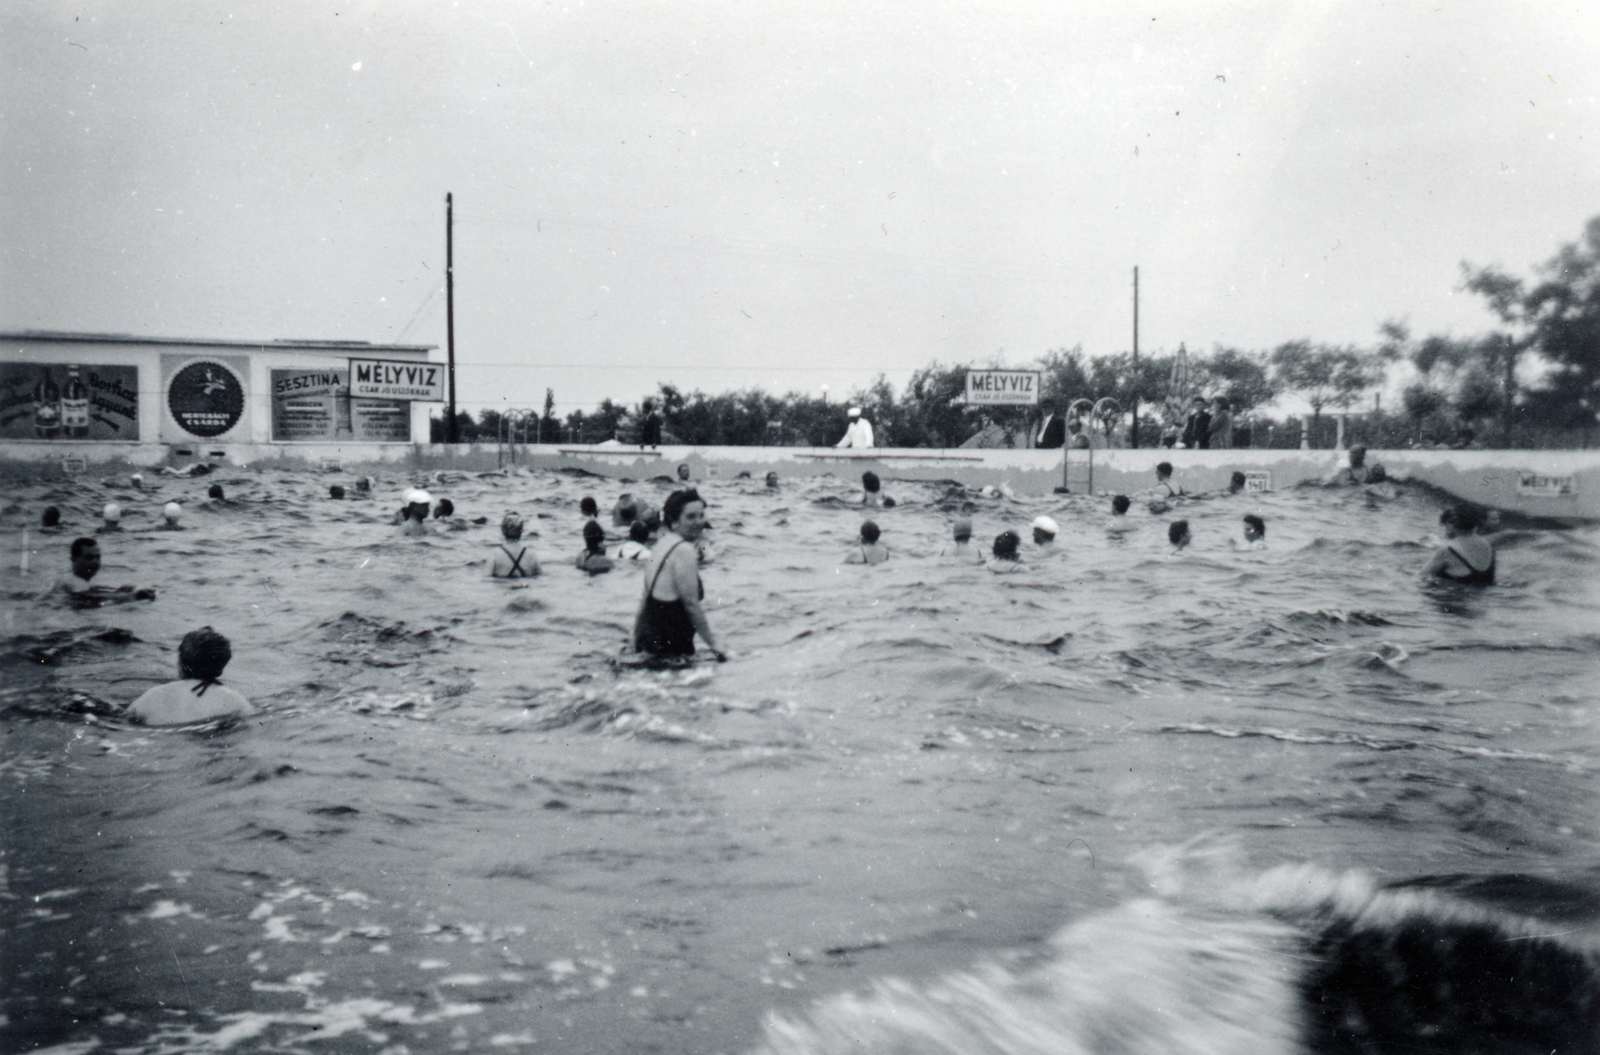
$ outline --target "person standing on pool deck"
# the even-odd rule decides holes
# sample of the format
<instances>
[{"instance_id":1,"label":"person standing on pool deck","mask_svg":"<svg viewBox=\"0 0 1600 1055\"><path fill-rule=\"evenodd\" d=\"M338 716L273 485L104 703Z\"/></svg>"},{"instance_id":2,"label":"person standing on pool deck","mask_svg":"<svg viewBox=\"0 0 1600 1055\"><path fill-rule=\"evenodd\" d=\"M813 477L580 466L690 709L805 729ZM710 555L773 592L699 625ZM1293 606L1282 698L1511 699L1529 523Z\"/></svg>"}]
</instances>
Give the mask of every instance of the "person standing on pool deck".
<instances>
[{"instance_id":1,"label":"person standing on pool deck","mask_svg":"<svg viewBox=\"0 0 1600 1055\"><path fill-rule=\"evenodd\" d=\"M207 626L186 634L179 647L178 658L180 680L157 686L145 692L130 705L128 712L148 725L188 724L225 716L254 714L254 709L242 695L221 685L219 678L231 658L231 646L227 638Z\"/></svg>"},{"instance_id":2,"label":"person standing on pool deck","mask_svg":"<svg viewBox=\"0 0 1600 1055\"><path fill-rule=\"evenodd\" d=\"M505 542L499 546L491 568L490 576L498 578L528 578L540 575L540 567L536 557L528 551L527 547L519 545L524 528L524 522L520 515L509 511L502 520L502 532ZM513 553L511 546L518 546L517 552Z\"/></svg>"},{"instance_id":3,"label":"person standing on pool deck","mask_svg":"<svg viewBox=\"0 0 1600 1055\"><path fill-rule=\"evenodd\" d=\"M661 444L662 424L661 416L654 410L654 404L651 399L647 399L642 402L641 408L642 416L640 428L640 448L657 447Z\"/></svg>"},{"instance_id":4,"label":"person standing on pool deck","mask_svg":"<svg viewBox=\"0 0 1600 1055\"><path fill-rule=\"evenodd\" d=\"M835 444L836 448L873 448L875 444L872 426L868 420L864 418L860 407L850 407L847 412L848 423L846 432L842 439Z\"/></svg>"},{"instance_id":5,"label":"person standing on pool deck","mask_svg":"<svg viewBox=\"0 0 1600 1055\"><path fill-rule=\"evenodd\" d=\"M1442 512L1439 519L1446 531L1447 541L1433 556L1422 575L1469 585L1491 585L1495 583L1496 555L1492 543L1476 534L1484 519L1481 511L1474 506L1460 505Z\"/></svg>"},{"instance_id":6,"label":"person standing on pool deck","mask_svg":"<svg viewBox=\"0 0 1600 1055\"><path fill-rule=\"evenodd\" d=\"M699 576L695 544L704 530L706 505L694 488L675 491L664 502L663 517L667 530L675 537L657 546L644 576L645 585L635 622L631 643L632 650L658 657L686 657L695 653L694 637L697 632L708 648L719 660L727 658L721 644L712 630L701 603L704 591Z\"/></svg>"}]
</instances>

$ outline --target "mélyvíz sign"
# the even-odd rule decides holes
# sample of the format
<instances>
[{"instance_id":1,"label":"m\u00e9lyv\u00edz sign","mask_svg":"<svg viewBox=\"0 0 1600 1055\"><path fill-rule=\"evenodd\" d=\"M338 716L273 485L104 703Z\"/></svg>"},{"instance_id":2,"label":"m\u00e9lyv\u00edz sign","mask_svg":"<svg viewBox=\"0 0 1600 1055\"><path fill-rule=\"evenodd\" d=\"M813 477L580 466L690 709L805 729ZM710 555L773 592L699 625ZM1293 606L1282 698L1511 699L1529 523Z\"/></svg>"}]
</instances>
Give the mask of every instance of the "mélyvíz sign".
<instances>
[{"instance_id":1,"label":"m\u00e9lyv\u00edz sign","mask_svg":"<svg viewBox=\"0 0 1600 1055\"><path fill-rule=\"evenodd\" d=\"M351 358L349 362L350 374L350 396L357 398L378 398L390 400L445 402L445 365L420 361L401 361Z\"/></svg>"},{"instance_id":2,"label":"m\u00e9lyv\u00edz sign","mask_svg":"<svg viewBox=\"0 0 1600 1055\"><path fill-rule=\"evenodd\" d=\"M965 396L965 402L969 405L1034 405L1038 404L1042 375L1037 371L973 370L967 373Z\"/></svg>"}]
</instances>

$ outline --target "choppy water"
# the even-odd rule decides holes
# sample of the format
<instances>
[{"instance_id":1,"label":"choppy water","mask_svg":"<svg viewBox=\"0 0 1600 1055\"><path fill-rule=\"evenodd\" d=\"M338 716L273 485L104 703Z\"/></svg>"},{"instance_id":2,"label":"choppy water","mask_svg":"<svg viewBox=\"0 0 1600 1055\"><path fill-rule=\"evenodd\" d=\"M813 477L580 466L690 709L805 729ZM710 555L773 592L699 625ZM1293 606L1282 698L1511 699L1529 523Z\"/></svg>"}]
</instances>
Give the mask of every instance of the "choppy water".
<instances>
[{"instance_id":1,"label":"choppy water","mask_svg":"<svg viewBox=\"0 0 1600 1055\"><path fill-rule=\"evenodd\" d=\"M1509 942L1560 916L1562 941L1595 948L1600 866L1596 677L1600 649L1596 530L1502 532L1497 587L1474 591L1420 585L1439 506L1427 494L1308 490L1187 502L1196 545L1169 559L1164 522L1135 503L1132 531L1109 536L1104 498L988 499L929 484L886 484L901 505L875 514L894 558L872 569L841 564L861 519L849 481L705 483L718 560L704 572L709 616L736 654L731 663L656 673L614 667L641 588L637 568L591 578L574 569L584 493L610 507L622 484L550 473L380 480L377 501L327 501L327 476L266 472L227 478L228 504L201 502L211 479L151 481L143 492L94 482L14 488L0 528L6 549L3 744L5 1048L119 1052L744 1051L1292 1051L1309 1041L1292 974L1316 925L1486 890L1508 874L1539 882L1494 900ZM177 639L208 622L234 641L226 682L262 708L252 721L218 729L146 729L117 718L117 708L174 673ZM66 547L111 497L123 503L125 532L104 538L101 582L157 585L155 603L83 612L31 596L66 569ZM1062 553L1008 576L941 560L950 521L966 510L983 539L1047 512L1062 523ZM387 516L412 481L490 525L401 540ZM484 578L504 510L526 515L545 574L523 586ZM1268 551L1238 554L1225 545L1246 510L1268 518ZM24 574L21 531L51 502L66 511L63 534L31 538ZM185 502L187 531L150 531L169 498ZM1420 876L1445 877L1403 896L1381 888Z\"/></svg>"}]
</instances>

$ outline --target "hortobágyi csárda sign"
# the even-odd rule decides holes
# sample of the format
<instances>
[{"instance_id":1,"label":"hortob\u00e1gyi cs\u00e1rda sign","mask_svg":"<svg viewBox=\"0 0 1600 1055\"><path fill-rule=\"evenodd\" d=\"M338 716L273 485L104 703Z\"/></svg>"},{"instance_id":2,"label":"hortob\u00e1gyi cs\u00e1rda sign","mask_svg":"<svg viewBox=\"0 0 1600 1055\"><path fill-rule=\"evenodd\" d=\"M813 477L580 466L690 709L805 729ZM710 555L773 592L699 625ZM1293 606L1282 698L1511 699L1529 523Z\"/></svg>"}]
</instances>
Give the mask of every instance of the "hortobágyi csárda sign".
<instances>
[{"instance_id":1,"label":"hortob\u00e1gyi cs\u00e1rda sign","mask_svg":"<svg viewBox=\"0 0 1600 1055\"><path fill-rule=\"evenodd\" d=\"M1038 403L1041 375L1038 371L974 370L968 372L965 394L966 403L970 405L1034 405Z\"/></svg>"},{"instance_id":2,"label":"hortob\u00e1gyi cs\u00e1rda sign","mask_svg":"<svg viewBox=\"0 0 1600 1055\"><path fill-rule=\"evenodd\" d=\"M349 362L351 395L358 398L364 397L414 401L445 401L445 373L443 365L418 361L398 361L350 358Z\"/></svg>"}]
</instances>

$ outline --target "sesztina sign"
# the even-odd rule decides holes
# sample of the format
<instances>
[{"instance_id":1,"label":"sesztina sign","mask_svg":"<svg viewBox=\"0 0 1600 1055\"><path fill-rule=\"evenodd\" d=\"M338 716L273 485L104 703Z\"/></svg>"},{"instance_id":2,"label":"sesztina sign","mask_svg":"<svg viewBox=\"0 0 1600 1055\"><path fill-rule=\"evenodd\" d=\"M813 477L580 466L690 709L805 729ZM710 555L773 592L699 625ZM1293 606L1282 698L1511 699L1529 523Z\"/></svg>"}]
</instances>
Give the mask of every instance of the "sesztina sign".
<instances>
[{"instance_id":1,"label":"sesztina sign","mask_svg":"<svg viewBox=\"0 0 1600 1055\"><path fill-rule=\"evenodd\" d=\"M965 400L968 405L1037 405L1042 374L1037 371L973 370L968 372L966 381Z\"/></svg>"},{"instance_id":2,"label":"sesztina sign","mask_svg":"<svg viewBox=\"0 0 1600 1055\"><path fill-rule=\"evenodd\" d=\"M445 370L443 364L414 361L398 361L350 358L350 396L396 400L445 402Z\"/></svg>"}]
</instances>

